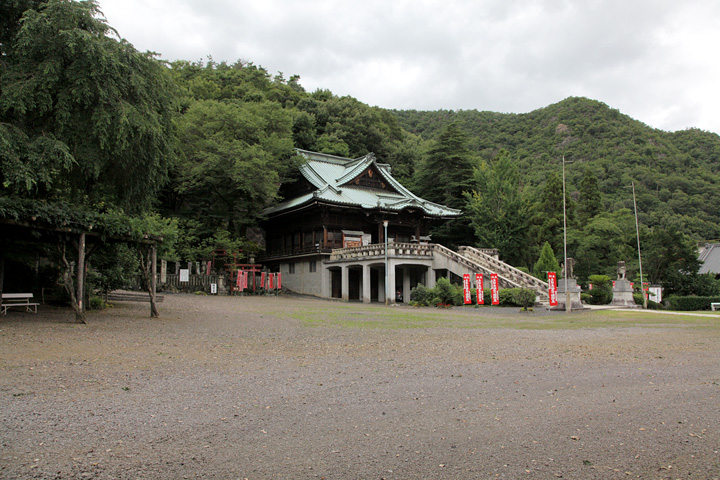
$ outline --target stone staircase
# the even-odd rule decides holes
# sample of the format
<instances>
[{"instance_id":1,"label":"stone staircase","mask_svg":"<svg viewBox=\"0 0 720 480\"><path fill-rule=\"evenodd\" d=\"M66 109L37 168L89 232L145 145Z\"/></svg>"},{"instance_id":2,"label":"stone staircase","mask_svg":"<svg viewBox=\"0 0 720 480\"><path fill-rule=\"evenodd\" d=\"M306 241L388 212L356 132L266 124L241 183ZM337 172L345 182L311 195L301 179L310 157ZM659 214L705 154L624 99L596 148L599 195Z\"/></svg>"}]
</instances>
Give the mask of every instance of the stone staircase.
<instances>
[{"instance_id":1,"label":"stone staircase","mask_svg":"<svg viewBox=\"0 0 720 480\"><path fill-rule=\"evenodd\" d=\"M487 275L495 272L498 276L502 288L528 288L535 291L538 301L542 303L548 302L548 283L541 280L473 247L462 246L455 252L435 243L433 247L434 252L447 257L470 271Z\"/></svg>"}]
</instances>

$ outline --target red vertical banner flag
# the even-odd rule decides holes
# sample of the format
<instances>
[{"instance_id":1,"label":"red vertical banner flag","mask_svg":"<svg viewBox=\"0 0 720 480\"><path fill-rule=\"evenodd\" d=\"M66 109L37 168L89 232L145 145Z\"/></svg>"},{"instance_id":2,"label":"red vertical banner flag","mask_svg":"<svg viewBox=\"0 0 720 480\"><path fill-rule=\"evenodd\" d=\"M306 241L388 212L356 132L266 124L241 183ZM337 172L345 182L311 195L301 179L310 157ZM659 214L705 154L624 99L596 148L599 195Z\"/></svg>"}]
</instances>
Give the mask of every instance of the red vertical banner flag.
<instances>
[{"instance_id":1,"label":"red vertical banner flag","mask_svg":"<svg viewBox=\"0 0 720 480\"><path fill-rule=\"evenodd\" d=\"M263 272L261 273L260 288L264 289L266 286L266 272Z\"/></svg>"},{"instance_id":2,"label":"red vertical banner flag","mask_svg":"<svg viewBox=\"0 0 720 480\"><path fill-rule=\"evenodd\" d=\"M281 290L281 274L279 271L276 275L277 285L277 289L280 290Z\"/></svg>"},{"instance_id":3,"label":"red vertical banner flag","mask_svg":"<svg viewBox=\"0 0 720 480\"><path fill-rule=\"evenodd\" d=\"M476 290L477 304L480 305L484 304L483 278L483 275L478 273L477 275L476 273L476 280L475 284L476 286Z\"/></svg>"},{"instance_id":4,"label":"red vertical banner flag","mask_svg":"<svg viewBox=\"0 0 720 480\"><path fill-rule=\"evenodd\" d=\"M243 272L243 289L247 289L248 288L249 276L249 272Z\"/></svg>"},{"instance_id":5,"label":"red vertical banner flag","mask_svg":"<svg viewBox=\"0 0 720 480\"><path fill-rule=\"evenodd\" d=\"M472 304L471 287L470 278L470 274L465 274L464 273L463 278L464 303L467 304Z\"/></svg>"},{"instance_id":6,"label":"red vertical banner flag","mask_svg":"<svg viewBox=\"0 0 720 480\"><path fill-rule=\"evenodd\" d=\"M274 288L274 277L275 277L274 273L269 273L268 285L268 289L273 290Z\"/></svg>"},{"instance_id":7,"label":"red vertical banner flag","mask_svg":"<svg viewBox=\"0 0 720 480\"><path fill-rule=\"evenodd\" d=\"M492 305L499 305L500 301L499 300L499 287L498 274L492 272L491 277L491 295Z\"/></svg>"},{"instance_id":8,"label":"red vertical banner flag","mask_svg":"<svg viewBox=\"0 0 720 480\"><path fill-rule=\"evenodd\" d=\"M557 289L557 281L556 272L548 272L549 296L549 302L550 306L558 306Z\"/></svg>"},{"instance_id":9,"label":"red vertical banner flag","mask_svg":"<svg viewBox=\"0 0 720 480\"><path fill-rule=\"evenodd\" d=\"M241 289L242 289L242 272L240 271L237 272L236 286Z\"/></svg>"}]
</instances>

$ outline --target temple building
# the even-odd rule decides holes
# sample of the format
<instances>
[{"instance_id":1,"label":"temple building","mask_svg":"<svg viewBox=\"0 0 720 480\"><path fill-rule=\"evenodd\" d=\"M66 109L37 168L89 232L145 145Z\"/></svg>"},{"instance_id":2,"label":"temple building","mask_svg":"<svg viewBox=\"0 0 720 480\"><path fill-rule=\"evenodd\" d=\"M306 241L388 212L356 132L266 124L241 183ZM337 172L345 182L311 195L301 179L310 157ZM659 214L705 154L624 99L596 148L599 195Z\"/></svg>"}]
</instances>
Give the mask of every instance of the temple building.
<instances>
[{"instance_id":1,"label":"temple building","mask_svg":"<svg viewBox=\"0 0 720 480\"><path fill-rule=\"evenodd\" d=\"M266 252L259 260L273 271L282 273L283 287L293 292L321 297L368 302L408 302L411 288L420 283L432 288L438 276L461 275L465 272L490 272L489 267L479 265L474 260L430 242L429 231L434 224L460 216L461 211L422 199L411 192L392 177L390 165L379 163L372 153L353 159L302 150L297 151L306 160L301 165L299 179L281 187L282 202L264 211L266 219L262 224L265 234ZM502 263L480 251L471 250L488 261Z\"/></svg>"}]
</instances>

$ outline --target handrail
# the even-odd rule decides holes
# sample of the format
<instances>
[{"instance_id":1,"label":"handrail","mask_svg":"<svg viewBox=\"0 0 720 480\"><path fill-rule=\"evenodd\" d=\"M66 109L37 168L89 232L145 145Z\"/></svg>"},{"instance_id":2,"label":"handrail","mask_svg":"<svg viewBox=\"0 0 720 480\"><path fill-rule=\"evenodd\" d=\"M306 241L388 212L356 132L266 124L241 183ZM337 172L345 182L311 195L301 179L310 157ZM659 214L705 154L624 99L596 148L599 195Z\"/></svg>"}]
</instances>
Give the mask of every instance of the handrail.
<instances>
[{"instance_id":1,"label":"handrail","mask_svg":"<svg viewBox=\"0 0 720 480\"><path fill-rule=\"evenodd\" d=\"M528 273L518 269L493 257L488 255L476 248L467 246L461 246L459 249L461 253L469 252L471 256L474 256L493 265L504 269L522 278L527 282L535 285L540 288L546 289L549 288L548 283L543 281Z\"/></svg>"},{"instance_id":2,"label":"handrail","mask_svg":"<svg viewBox=\"0 0 720 480\"><path fill-rule=\"evenodd\" d=\"M500 273L478 263L473 261L465 256L439 244L433 244L435 250L459 263L463 264L474 270L481 270L489 274L492 273L496 273L499 279L510 285L511 285L517 288L522 288L522 285Z\"/></svg>"}]
</instances>

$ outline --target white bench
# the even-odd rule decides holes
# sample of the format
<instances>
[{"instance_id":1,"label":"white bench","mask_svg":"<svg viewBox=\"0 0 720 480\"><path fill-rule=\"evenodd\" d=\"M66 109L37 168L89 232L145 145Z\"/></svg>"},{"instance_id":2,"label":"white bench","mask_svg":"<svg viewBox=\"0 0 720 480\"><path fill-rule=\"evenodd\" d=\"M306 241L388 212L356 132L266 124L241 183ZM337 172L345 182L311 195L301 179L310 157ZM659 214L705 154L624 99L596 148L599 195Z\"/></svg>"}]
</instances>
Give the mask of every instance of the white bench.
<instances>
[{"instance_id":1,"label":"white bench","mask_svg":"<svg viewBox=\"0 0 720 480\"><path fill-rule=\"evenodd\" d=\"M720 307L720 302L712 302L711 305L711 309L712 311L716 311L716 308Z\"/></svg>"},{"instance_id":2,"label":"white bench","mask_svg":"<svg viewBox=\"0 0 720 480\"><path fill-rule=\"evenodd\" d=\"M11 307L25 307L27 312L37 313L37 309L38 303L33 303L30 301L33 297L33 293L2 293L2 303L1 307L3 316L7 314L7 309Z\"/></svg>"}]
</instances>

